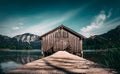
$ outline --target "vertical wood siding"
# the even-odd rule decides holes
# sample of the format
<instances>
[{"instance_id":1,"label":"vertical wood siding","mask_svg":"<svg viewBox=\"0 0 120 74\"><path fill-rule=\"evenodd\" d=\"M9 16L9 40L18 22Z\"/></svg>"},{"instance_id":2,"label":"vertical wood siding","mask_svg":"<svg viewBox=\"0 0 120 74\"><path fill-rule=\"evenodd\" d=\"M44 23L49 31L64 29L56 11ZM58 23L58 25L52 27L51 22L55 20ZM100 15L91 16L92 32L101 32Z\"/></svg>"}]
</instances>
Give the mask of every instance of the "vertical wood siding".
<instances>
[{"instance_id":1,"label":"vertical wood siding","mask_svg":"<svg viewBox=\"0 0 120 74\"><path fill-rule=\"evenodd\" d=\"M80 53L82 49L82 42L81 38L78 37L74 35L63 29L57 29L57 30L53 32L46 35L47 36L42 37L42 51L45 52L54 52L62 50L65 50L69 52L74 53L79 52Z\"/></svg>"}]
</instances>

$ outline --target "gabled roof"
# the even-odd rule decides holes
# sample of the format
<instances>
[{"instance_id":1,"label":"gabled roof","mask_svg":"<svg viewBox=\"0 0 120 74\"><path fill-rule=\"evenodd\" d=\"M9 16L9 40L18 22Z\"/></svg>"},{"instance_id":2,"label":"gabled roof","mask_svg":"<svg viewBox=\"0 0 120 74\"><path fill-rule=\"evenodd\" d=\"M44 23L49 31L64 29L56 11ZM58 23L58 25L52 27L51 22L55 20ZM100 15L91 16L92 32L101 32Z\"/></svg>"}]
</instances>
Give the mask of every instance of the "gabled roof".
<instances>
[{"instance_id":1,"label":"gabled roof","mask_svg":"<svg viewBox=\"0 0 120 74\"><path fill-rule=\"evenodd\" d=\"M69 28L63 25L61 25L52 30L40 36L40 39L45 36L53 32L58 29L63 29L69 32L78 37L82 37L83 39L86 38L86 37L80 34Z\"/></svg>"}]
</instances>

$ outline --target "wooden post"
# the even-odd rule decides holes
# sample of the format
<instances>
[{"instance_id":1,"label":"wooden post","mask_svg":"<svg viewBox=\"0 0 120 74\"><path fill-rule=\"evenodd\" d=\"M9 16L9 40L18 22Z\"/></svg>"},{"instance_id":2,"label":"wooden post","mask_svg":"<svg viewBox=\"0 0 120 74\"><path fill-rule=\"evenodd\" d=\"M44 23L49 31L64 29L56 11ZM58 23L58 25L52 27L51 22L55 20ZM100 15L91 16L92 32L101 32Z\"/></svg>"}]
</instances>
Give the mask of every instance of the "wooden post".
<instances>
[{"instance_id":1,"label":"wooden post","mask_svg":"<svg viewBox=\"0 0 120 74\"><path fill-rule=\"evenodd\" d=\"M42 43L41 50L42 57L45 57L43 50L43 40L41 40L41 45Z\"/></svg>"},{"instance_id":2,"label":"wooden post","mask_svg":"<svg viewBox=\"0 0 120 74\"><path fill-rule=\"evenodd\" d=\"M45 57L43 50L41 51L42 57Z\"/></svg>"},{"instance_id":3,"label":"wooden post","mask_svg":"<svg viewBox=\"0 0 120 74\"><path fill-rule=\"evenodd\" d=\"M82 39L80 39L80 47L81 53L81 57L83 57L83 53L82 46Z\"/></svg>"}]
</instances>

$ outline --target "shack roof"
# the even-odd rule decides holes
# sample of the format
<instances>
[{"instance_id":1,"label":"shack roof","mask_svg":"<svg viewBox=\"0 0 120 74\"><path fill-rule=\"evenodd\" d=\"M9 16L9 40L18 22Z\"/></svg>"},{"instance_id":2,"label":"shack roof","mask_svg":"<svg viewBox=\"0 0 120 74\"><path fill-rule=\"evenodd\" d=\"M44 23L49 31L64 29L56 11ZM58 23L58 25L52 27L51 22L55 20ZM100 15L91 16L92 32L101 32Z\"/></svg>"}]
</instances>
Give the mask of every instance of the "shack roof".
<instances>
[{"instance_id":1,"label":"shack roof","mask_svg":"<svg viewBox=\"0 0 120 74\"><path fill-rule=\"evenodd\" d=\"M86 37L82 35L71 29L67 27L62 24L63 25L61 25L50 31L40 36L40 39L43 39L41 38L59 29L63 29L69 32L78 37L85 39Z\"/></svg>"}]
</instances>

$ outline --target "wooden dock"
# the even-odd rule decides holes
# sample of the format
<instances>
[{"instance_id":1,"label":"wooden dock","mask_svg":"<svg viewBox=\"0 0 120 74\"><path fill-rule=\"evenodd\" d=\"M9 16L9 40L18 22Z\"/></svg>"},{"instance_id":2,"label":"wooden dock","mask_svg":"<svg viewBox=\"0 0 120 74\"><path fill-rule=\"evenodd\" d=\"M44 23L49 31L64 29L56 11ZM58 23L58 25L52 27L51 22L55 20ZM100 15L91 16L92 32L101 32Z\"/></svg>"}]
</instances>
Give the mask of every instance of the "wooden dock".
<instances>
[{"instance_id":1,"label":"wooden dock","mask_svg":"<svg viewBox=\"0 0 120 74\"><path fill-rule=\"evenodd\" d=\"M105 68L91 61L85 59L81 57L79 57L75 55L69 53L65 51L59 51L50 56L34 61L30 63L27 63L27 64L17 68L8 72L5 73L7 74L114 74L115 72L107 68Z\"/></svg>"}]
</instances>

